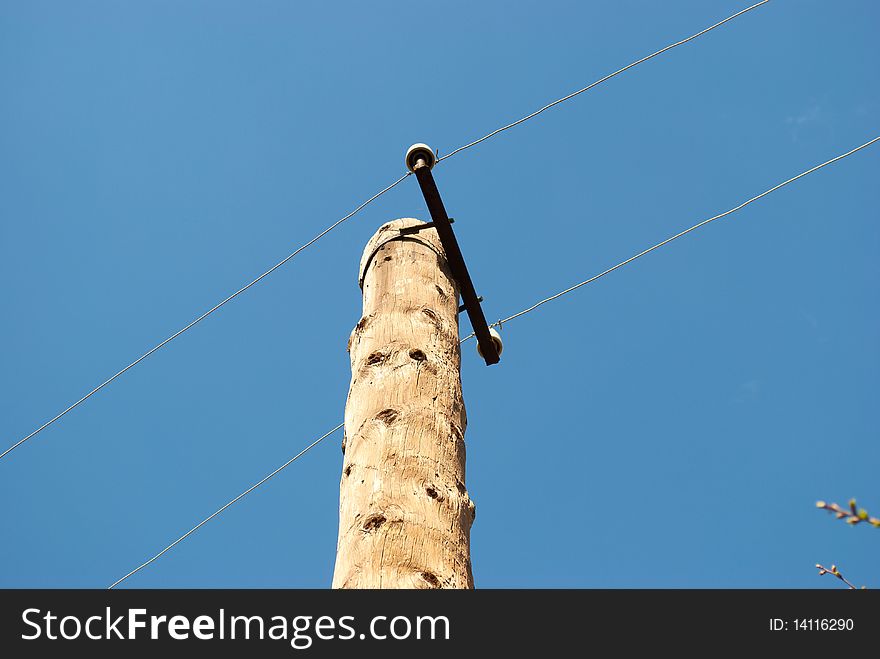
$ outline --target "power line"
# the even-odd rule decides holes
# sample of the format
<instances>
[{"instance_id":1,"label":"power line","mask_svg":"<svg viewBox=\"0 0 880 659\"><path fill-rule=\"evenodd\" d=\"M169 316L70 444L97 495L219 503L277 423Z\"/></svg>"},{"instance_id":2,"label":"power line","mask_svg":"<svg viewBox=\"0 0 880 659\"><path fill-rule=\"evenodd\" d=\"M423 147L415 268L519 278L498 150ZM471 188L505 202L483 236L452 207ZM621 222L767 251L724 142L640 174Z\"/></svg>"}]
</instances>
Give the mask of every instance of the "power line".
<instances>
[{"instance_id":1,"label":"power line","mask_svg":"<svg viewBox=\"0 0 880 659\"><path fill-rule=\"evenodd\" d=\"M586 280L572 286L540 301L525 309L508 317L492 323L489 327L496 327L529 313L549 302L557 299L608 274L661 247L709 223L722 218L735 212L773 192L805 176L833 163L849 156L879 141L880 137L877 137L847 152L811 168L771 188L724 212L704 220L674 235ZM461 343L473 337L473 333L462 339Z\"/></svg>"},{"instance_id":2,"label":"power line","mask_svg":"<svg viewBox=\"0 0 880 659\"><path fill-rule=\"evenodd\" d=\"M720 26L770 1L771 0L764 0L742 10L707 28L682 40L669 45L618 70L594 82L587 86L550 103L522 118L509 124L497 129L474 141L458 148L438 159L440 162L495 136L500 133L516 126L534 117L555 106L589 90L624 72L661 54L695 39Z\"/></svg>"},{"instance_id":3,"label":"power line","mask_svg":"<svg viewBox=\"0 0 880 659\"><path fill-rule=\"evenodd\" d=\"M393 183L371 197L364 202L347 215L338 220L309 241L301 246L269 269L182 328L152 348L125 367L93 389L88 393L38 428L11 446L0 454L0 459L63 417L120 376L225 305L233 299L256 284L304 250L312 245L341 224L353 216L369 204L396 186L412 174L408 172Z\"/></svg>"},{"instance_id":4,"label":"power line","mask_svg":"<svg viewBox=\"0 0 880 659\"><path fill-rule=\"evenodd\" d=\"M212 519L217 516L251 492L259 487L291 464L323 440L343 427L344 423L340 424L317 439L292 458L223 506L185 533L148 560L109 586L108 589L112 589L145 567L149 565Z\"/></svg>"}]
</instances>

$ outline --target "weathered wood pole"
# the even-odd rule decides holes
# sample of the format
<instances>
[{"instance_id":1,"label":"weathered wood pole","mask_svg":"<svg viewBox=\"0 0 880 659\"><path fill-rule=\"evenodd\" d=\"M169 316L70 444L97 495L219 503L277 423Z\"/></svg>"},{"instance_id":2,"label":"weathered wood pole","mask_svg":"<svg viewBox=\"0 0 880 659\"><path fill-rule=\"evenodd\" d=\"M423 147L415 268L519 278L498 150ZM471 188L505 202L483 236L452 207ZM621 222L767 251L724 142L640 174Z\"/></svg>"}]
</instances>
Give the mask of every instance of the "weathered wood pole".
<instances>
[{"instance_id":1,"label":"weathered wood pole","mask_svg":"<svg viewBox=\"0 0 880 659\"><path fill-rule=\"evenodd\" d=\"M360 263L359 282L363 292L363 313L349 340L352 377L345 413L344 457L340 491L340 520L333 588L473 588L469 533L476 512L465 486L465 410L461 391L457 285L451 276L440 241L434 228L403 236L399 229L422 224L418 219L398 219L383 225L367 244Z\"/></svg>"}]
</instances>

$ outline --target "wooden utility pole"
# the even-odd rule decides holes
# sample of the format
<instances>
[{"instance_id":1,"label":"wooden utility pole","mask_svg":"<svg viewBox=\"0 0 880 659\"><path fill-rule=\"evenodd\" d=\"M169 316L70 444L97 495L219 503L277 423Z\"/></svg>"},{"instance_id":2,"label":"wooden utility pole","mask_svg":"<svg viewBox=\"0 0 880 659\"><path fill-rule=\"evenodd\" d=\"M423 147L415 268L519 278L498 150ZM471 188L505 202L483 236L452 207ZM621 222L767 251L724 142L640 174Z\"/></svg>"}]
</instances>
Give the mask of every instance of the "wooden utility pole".
<instances>
[{"instance_id":1,"label":"wooden utility pole","mask_svg":"<svg viewBox=\"0 0 880 659\"><path fill-rule=\"evenodd\" d=\"M415 219L398 219L383 225L368 243L360 263L359 282L363 292L363 314L349 340L352 376L345 414L344 458L340 492L340 522L333 588L474 588L470 554L470 529L476 512L465 486L465 410L461 391L458 319L458 288L435 228L409 229L425 224Z\"/></svg>"}]
</instances>

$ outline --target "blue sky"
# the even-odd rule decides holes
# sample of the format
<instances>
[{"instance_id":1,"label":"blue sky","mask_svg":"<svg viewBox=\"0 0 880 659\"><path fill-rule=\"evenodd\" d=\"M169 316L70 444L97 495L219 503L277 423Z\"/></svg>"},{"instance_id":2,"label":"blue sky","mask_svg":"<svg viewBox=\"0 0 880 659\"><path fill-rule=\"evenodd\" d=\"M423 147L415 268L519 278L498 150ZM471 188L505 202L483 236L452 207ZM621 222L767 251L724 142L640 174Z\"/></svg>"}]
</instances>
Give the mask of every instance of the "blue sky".
<instances>
[{"instance_id":1,"label":"blue sky","mask_svg":"<svg viewBox=\"0 0 880 659\"><path fill-rule=\"evenodd\" d=\"M10 445L401 175L406 146L421 140L447 152L746 6L745 2L632 1L576 3L4 2L0 8L0 273L5 284L0 339L0 449ZM858 585L880 586L876 530L847 527L813 506L818 498L842 503L854 496L875 515L880 511L877 393L880 382L879 146L874 145L504 327L503 363L487 369L466 343L461 371L468 416L467 486L478 507L471 548L477 587L557 587L840 588L835 578L817 576L814 563L835 564ZM870 1L775 0L691 43L673 50L446 162L434 172L489 320L512 314L756 193L880 134L878 4ZM357 263L369 235L390 218L428 215L412 177L285 266L0 461L0 587L106 587L341 421L350 375L345 341L360 312ZM124 584L133 587L329 587L335 555L342 437L334 436Z\"/></svg>"}]
</instances>

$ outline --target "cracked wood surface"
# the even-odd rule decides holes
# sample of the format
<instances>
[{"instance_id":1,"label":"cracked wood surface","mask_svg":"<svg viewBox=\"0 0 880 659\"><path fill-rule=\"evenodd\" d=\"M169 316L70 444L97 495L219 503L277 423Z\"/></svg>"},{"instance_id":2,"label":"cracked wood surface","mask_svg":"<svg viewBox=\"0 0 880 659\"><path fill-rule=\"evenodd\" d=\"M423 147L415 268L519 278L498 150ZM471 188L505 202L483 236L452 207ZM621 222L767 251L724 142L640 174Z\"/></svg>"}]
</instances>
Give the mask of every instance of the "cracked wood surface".
<instances>
[{"instance_id":1,"label":"cracked wood surface","mask_svg":"<svg viewBox=\"0 0 880 659\"><path fill-rule=\"evenodd\" d=\"M423 223L418 220L400 219L384 224L368 242L360 264L359 282L363 291L363 313L349 340L352 376L345 414L344 456L340 492L340 520L333 588L473 588L469 535L476 510L465 489L465 410L461 393L457 287L450 274L439 238L433 229L401 237L398 229Z\"/></svg>"}]
</instances>

